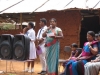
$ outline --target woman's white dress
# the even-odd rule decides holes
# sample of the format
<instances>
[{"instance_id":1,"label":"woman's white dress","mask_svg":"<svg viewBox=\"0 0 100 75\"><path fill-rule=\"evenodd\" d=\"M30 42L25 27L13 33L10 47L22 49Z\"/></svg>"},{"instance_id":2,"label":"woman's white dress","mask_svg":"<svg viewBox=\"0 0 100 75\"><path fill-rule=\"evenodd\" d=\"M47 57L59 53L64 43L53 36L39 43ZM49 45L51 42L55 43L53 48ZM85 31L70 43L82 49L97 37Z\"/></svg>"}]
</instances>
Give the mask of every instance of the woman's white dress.
<instances>
[{"instance_id":1,"label":"woman's white dress","mask_svg":"<svg viewBox=\"0 0 100 75\"><path fill-rule=\"evenodd\" d=\"M35 31L33 29L29 29L28 32L28 37L31 39L30 44L30 45L29 58L30 59L36 59L37 58L36 53L36 49L34 41L35 41Z\"/></svg>"}]
</instances>

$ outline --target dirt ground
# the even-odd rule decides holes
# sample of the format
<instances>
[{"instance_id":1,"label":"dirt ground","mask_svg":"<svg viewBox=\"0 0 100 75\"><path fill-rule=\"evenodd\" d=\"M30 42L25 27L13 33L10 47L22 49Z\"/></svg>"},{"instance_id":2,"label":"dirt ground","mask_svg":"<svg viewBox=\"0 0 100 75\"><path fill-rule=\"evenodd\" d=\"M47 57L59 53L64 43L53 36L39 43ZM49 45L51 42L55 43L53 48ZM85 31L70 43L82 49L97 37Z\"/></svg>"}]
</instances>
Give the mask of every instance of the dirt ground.
<instances>
[{"instance_id":1,"label":"dirt ground","mask_svg":"<svg viewBox=\"0 0 100 75\"><path fill-rule=\"evenodd\" d=\"M24 75L23 71L24 69L24 62L19 62L17 61L18 62L14 61L10 62L12 61L7 61L7 73L0 74L1 75ZM40 63L39 58L35 60L34 73L31 74L34 75L38 75L40 74L36 74L41 71L41 67ZM4 60L0 60L0 71L2 71L6 72L6 61ZM63 67L60 66L60 72L62 72ZM65 56L63 55L61 55L60 58L65 58ZM25 75L32 75L29 73L25 73ZM68 57L67 55L66 59ZM26 67L26 62L25 65Z\"/></svg>"},{"instance_id":2,"label":"dirt ground","mask_svg":"<svg viewBox=\"0 0 100 75\"><path fill-rule=\"evenodd\" d=\"M0 74L1 75L24 75L24 71L23 73L24 67L24 63L22 62L11 61L13 62L9 61L7 61L7 73ZM37 73L41 71L41 66L38 60L37 62L36 60L34 68L34 74L33 72L32 75L38 75ZM0 71L2 71L6 72L6 61L2 60L1 62L0 60ZM25 75L31 75L31 74L32 73L25 73ZM61 69L63 67L60 67L60 71ZM26 66L26 63L25 64Z\"/></svg>"},{"instance_id":3,"label":"dirt ground","mask_svg":"<svg viewBox=\"0 0 100 75\"><path fill-rule=\"evenodd\" d=\"M7 74L6 71L6 61L1 61L0 59L0 71L5 71L3 72L5 73L1 74L0 75L24 75L24 71L23 73L24 68L24 64L25 63L21 62L16 61L18 62L14 61L10 62L12 61L7 61ZM35 62L34 73L30 74L32 73L25 73L25 75L38 75L40 74L36 74L41 71L41 66L39 62L40 61L37 61ZM60 72L63 70L61 65L60 68ZM98 74L100 75L100 73ZM26 63L25 64L26 66Z\"/></svg>"}]
</instances>

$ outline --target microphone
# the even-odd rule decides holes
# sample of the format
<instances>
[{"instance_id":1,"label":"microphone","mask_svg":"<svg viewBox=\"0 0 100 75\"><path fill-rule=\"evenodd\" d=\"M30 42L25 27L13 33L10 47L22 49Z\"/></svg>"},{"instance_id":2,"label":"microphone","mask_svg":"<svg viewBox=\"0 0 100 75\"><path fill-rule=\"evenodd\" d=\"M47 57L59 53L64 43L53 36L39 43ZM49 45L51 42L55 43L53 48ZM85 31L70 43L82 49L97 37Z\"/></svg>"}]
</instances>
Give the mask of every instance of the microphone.
<instances>
[{"instance_id":1,"label":"microphone","mask_svg":"<svg viewBox=\"0 0 100 75\"><path fill-rule=\"evenodd\" d=\"M48 30L52 28L52 25L51 25L46 29Z\"/></svg>"},{"instance_id":2,"label":"microphone","mask_svg":"<svg viewBox=\"0 0 100 75\"><path fill-rule=\"evenodd\" d=\"M50 25L50 28L52 28L52 25Z\"/></svg>"}]
</instances>

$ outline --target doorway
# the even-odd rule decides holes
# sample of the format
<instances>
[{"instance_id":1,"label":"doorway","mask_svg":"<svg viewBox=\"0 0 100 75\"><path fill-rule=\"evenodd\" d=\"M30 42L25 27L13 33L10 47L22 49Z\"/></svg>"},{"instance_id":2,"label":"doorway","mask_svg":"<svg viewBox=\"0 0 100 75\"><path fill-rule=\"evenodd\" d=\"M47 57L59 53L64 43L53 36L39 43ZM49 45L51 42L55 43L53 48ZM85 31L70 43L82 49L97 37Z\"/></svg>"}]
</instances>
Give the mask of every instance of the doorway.
<instances>
[{"instance_id":1,"label":"doorway","mask_svg":"<svg viewBox=\"0 0 100 75\"><path fill-rule=\"evenodd\" d=\"M80 39L80 47L82 48L85 42L87 41L86 36L87 32L90 31L95 31L93 32L98 33L100 30L99 18L100 17L95 15L93 16L84 16L81 22L81 26Z\"/></svg>"}]
</instances>

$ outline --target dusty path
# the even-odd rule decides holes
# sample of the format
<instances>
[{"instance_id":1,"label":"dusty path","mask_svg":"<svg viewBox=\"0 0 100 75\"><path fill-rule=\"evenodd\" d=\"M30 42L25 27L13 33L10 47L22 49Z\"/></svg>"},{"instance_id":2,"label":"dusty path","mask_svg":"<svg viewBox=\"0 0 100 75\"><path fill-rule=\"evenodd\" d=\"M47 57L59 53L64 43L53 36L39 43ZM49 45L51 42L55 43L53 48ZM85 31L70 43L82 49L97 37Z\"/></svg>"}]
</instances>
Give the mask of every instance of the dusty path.
<instances>
[{"instance_id":1,"label":"dusty path","mask_svg":"<svg viewBox=\"0 0 100 75\"><path fill-rule=\"evenodd\" d=\"M10 73L0 74L1 75L24 75L23 71L24 67L24 63L22 62L17 62L13 61L12 63L9 61L8 60L7 67L7 72L11 72ZM37 62L36 60L34 70L35 71L32 75L38 75L40 74L36 74L41 71L41 66L38 60ZM6 71L6 61L0 61L0 71ZM30 73L25 73L25 75L31 75ZM11 71L10 69L11 66ZM25 63L25 65L26 65L26 64ZM61 68L62 70L62 67Z\"/></svg>"}]
</instances>

